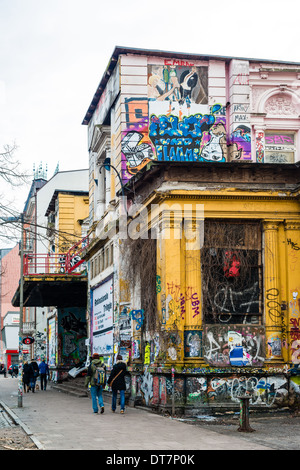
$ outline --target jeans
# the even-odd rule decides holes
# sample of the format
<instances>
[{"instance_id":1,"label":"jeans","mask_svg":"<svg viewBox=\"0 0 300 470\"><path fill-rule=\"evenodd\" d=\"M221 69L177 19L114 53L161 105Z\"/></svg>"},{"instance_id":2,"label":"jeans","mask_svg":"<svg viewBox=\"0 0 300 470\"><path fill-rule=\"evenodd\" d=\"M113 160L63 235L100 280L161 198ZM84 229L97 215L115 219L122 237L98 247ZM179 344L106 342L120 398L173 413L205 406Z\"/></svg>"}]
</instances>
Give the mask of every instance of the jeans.
<instances>
[{"instance_id":1,"label":"jeans","mask_svg":"<svg viewBox=\"0 0 300 470\"><path fill-rule=\"evenodd\" d=\"M47 382L47 375L45 374L40 374L41 390L46 390Z\"/></svg>"},{"instance_id":2,"label":"jeans","mask_svg":"<svg viewBox=\"0 0 300 470\"><path fill-rule=\"evenodd\" d=\"M99 402L99 408L104 407L104 405L102 393L102 386L91 386L90 390L91 394L93 411L96 413L98 412L98 404ZM98 403L97 404L97 400L98 398Z\"/></svg>"},{"instance_id":3,"label":"jeans","mask_svg":"<svg viewBox=\"0 0 300 470\"><path fill-rule=\"evenodd\" d=\"M36 383L36 378L31 378L30 383L30 387L32 391L33 392L34 392Z\"/></svg>"},{"instance_id":4,"label":"jeans","mask_svg":"<svg viewBox=\"0 0 300 470\"><path fill-rule=\"evenodd\" d=\"M124 411L125 409L125 390L120 390L120 409ZM117 399L117 395L118 391L117 390L113 390L112 393L112 410L115 411L116 409Z\"/></svg>"}]
</instances>

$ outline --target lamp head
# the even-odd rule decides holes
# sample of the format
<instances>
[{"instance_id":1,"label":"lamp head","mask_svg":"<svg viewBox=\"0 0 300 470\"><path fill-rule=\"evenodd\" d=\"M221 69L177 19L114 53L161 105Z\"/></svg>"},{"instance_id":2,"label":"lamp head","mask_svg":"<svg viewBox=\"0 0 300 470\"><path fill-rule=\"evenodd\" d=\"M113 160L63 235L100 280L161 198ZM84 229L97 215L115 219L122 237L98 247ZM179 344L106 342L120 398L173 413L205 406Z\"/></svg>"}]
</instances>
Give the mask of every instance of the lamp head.
<instances>
[{"instance_id":1,"label":"lamp head","mask_svg":"<svg viewBox=\"0 0 300 470\"><path fill-rule=\"evenodd\" d=\"M103 164L104 168L108 171L110 171L111 161L112 160L108 157L104 160Z\"/></svg>"}]
</instances>

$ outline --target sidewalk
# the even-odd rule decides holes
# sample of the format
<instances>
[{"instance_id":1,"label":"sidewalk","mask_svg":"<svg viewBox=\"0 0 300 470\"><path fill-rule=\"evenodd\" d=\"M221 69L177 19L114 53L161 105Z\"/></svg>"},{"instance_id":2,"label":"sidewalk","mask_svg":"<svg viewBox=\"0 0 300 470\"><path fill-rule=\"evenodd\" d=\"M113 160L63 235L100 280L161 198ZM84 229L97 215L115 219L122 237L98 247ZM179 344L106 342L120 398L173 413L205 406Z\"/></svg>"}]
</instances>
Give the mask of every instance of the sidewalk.
<instances>
[{"instance_id":1,"label":"sidewalk","mask_svg":"<svg viewBox=\"0 0 300 470\"><path fill-rule=\"evenodd\" d=\"M105 414L96 414L92 412L91 400L87 398L78 398L52 389L50 383L47 391L30 392L23 395L23 407L18 408L17 385L17 379L0 378L0 402L4 403L18 418L32 434L41 449L50 450L141 450L161 451L200 450L273 450L275 446L264 445L263 431L249 434L237 432L238 423L226 433L226 426L216 433L214 426L191 425L181 421L167 417L163 417L140 409L127 407L124 415L120 415L118 407L116 413L112 413L110 409L110 402L105 402Z\"/></svg>"}]
</instances>

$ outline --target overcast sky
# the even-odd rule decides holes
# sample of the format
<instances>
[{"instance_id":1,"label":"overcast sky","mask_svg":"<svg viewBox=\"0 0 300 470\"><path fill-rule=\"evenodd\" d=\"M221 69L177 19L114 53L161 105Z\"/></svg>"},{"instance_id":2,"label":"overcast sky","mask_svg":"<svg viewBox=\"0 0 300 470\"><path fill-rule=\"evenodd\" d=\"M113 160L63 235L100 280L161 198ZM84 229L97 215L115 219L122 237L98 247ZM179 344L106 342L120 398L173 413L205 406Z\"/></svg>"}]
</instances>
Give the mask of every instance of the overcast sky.
<instances>
[{"instance_id":1,"label":"overcast sky","mask_svg":"<svg viewBox=\"0 0 300 470\"><path fill-rule=\"evenodd\" d=\"M47 0L0 0L0 147L15 142L18 146L17 157L26 171L32 172L33 164L38 166L40 162L48 165L48 179L52 176L58 161L60 170L88 168L87 127L81 124L115 46L121 46L193 53L290 61L300 62L299 33L300 0L254 0L247 2L235 0L200 0L174 1L152 0L148 2L139 0ZM16 202L21 212L27 197L29 187L25 187Z\"/></svg>"}]
</instances>

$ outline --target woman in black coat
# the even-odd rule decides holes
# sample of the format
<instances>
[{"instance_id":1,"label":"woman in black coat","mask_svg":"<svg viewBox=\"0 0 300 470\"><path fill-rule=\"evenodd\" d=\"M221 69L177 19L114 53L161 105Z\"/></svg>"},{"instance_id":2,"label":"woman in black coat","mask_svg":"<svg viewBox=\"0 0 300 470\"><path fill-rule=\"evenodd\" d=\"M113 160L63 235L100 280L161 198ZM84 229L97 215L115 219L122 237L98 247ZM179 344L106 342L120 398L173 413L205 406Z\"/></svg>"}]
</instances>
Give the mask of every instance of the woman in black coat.
<instances>
[{"instance_id":1,"label":"woman in black coat","mask_svg":"<svg viewBox=\"0 0 300 470\"><path fill-rule=\"evenodd\" d=\"M24 393L29 392L30 388L30 383L33 377L34 373L32 366L26 361L24 364L23 369L23 379ZM26 389L27 387L27 391Z\"/></svg>"},{"instance_id":2,"label":"woman in black coat","mask_svg":"<svg viewBox=\"0 0 300 470\"><path fill-rule=\"evenodd\" d=\"M110 387L111 385L112 391L112 411L114 412L116 411L117 397L118 389L120 392L120 403L121 413L125 413L125 392L126 388L125 377L127 369L126 364L122 359L121 355L117 355L117 361L113 367L107 382Z\"/></svg>"}]
</instances>

